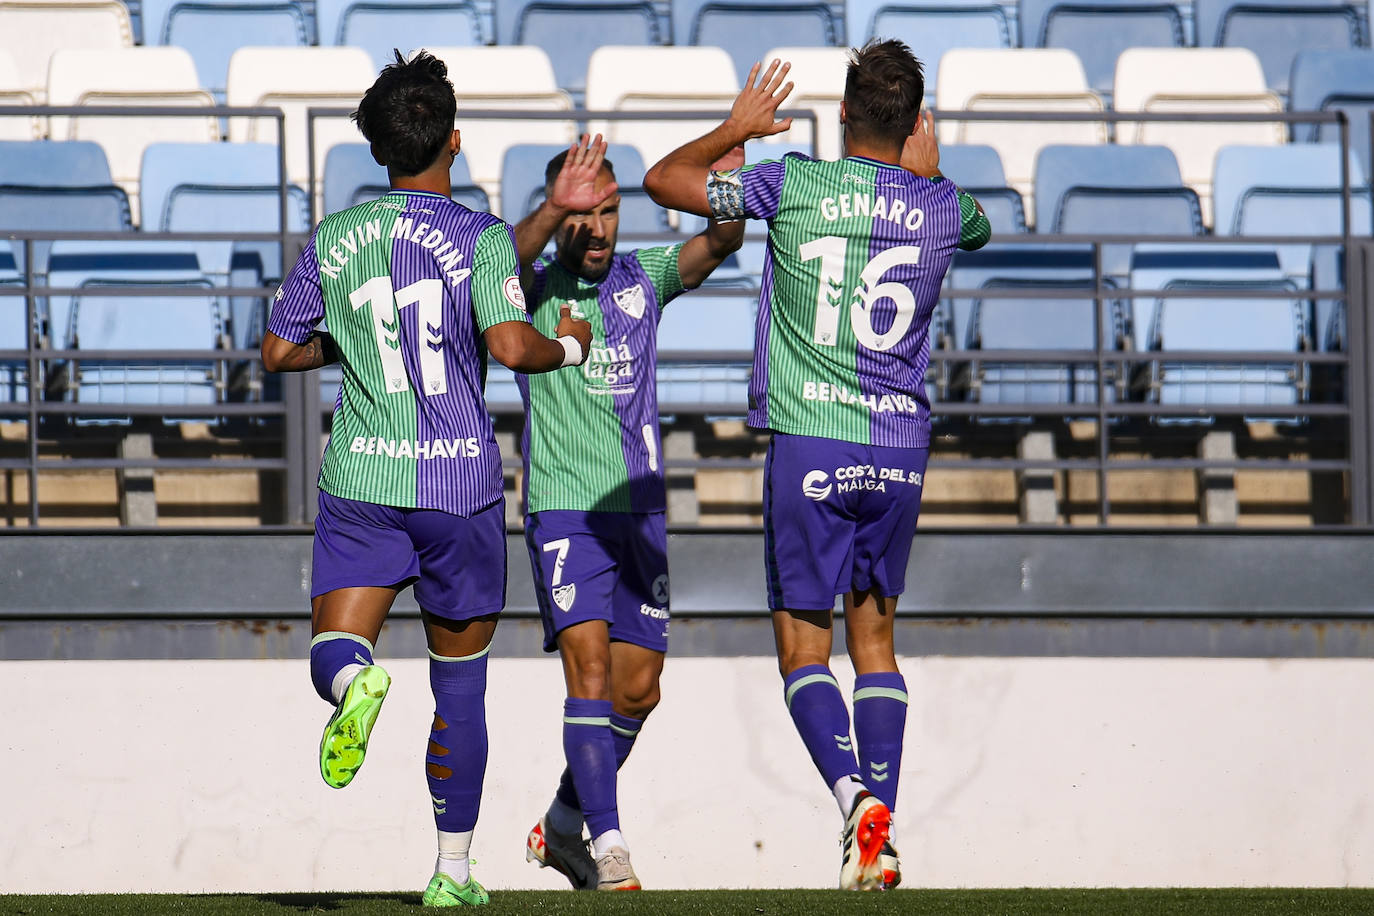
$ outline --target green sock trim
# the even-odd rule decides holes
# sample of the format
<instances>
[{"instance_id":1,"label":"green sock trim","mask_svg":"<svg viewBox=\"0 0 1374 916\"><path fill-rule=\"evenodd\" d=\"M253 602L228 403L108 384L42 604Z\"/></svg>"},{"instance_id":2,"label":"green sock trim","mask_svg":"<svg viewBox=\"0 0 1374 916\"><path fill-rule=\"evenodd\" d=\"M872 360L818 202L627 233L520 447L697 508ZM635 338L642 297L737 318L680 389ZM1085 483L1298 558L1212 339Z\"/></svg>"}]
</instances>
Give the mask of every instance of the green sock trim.
<instances>
[{"instance_id":1,"label":"green sock trim","mask_svg":"<svg viewBox=\"0 0 1374 916\"><path fill-rule=\"evenodd\" d=\"M478 652L467 656L459 657L451 657L439 655L430 650L429 654L430 658L436 661L445 662L462 662L476 660L488 654L491 648L491 642L487 646Z\"/></svg>"},{"instance_id":2,"label":"green sock trim","mask_svg":"<svg viewBox=\"0 0 1374 916\"><path fill-rule=\"evenodd\" d=\"M785 694L785 701L789 710L793 698L796 692L805 687L815 683L828 683L838 688L838 684L833 675L820 673L806 676L791 684Z\"/></svg>"},{"instance_id":3,"label":"green sock trim","mask_svg":"<svg viewBox=\"0 0 1374 916\"><path fill-rule=\"evenodd\" d=\"M365 638L356 634L340 631L327 631L319 634L312 639L310 646L312 648L316 645L321 643L338 639L343 639L353 641L366 647L371 654L375 652L373 644Z\"/></svg>"},{"instance_id":4,"label":"green sock trim","mask_svg":"<svg viewBox=\"0 0 1374 916\"><path fill-rule=\"evenodd\" d=\"M854 691L853 698L854 702L872 698L886 698L899 701L904 704L908 704L908 694L900 689L885 687L865 687Z\"/></svg>"},{"instance_id":5,"label":"green sock trim","mask_svg":"<svg viewBox=\"0 0 1374 916\"><path fill-rule=\"evenodd\" d=\"M637 736L639 729L627 729L615 724L608 719L608 721L613 732L627 738L633 738Z\"/></svg>"},{"instance_id":6,"label":"green sock trim","mask_svg":"<svg viewBox=\"0 0 1374 916\"><path fill-rule=\"evenodd\" d=\"M566 724L612 727L609 716L603 717L571 717L565 716L562 721Z\"/></svg>"}]
</instances>

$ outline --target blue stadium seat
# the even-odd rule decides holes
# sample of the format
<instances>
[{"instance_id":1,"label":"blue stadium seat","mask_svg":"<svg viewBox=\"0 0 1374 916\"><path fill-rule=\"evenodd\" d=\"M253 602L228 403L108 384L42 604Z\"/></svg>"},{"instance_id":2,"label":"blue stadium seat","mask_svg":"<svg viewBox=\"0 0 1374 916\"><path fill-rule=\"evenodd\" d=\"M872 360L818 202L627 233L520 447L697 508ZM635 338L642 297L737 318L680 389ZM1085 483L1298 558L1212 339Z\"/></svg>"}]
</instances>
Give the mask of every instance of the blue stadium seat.
<instances>
[{"instance_id":1,"label":"blue stadium seat","mask_svg":"<svg viewBox=\"0 0 1374 916\"><path fill-rule=\"evenodd\" d=\"M1368 46L1364 24L1363 4L1344 3L1339 0L1195 0L1196 43L1199 47L1238 46L1252 49L1260 58L1268 86L1281 93L1288 93L1290 74L1296 53L1306 50L1328 49L1339 50Z\"/></svg>"},{"instance_id":2,"label":"blue stadium seat","mask_svg":"<svg viewBox=\"0 0 1374 916\"><path fill-rule=\"evenodd\" d=\"M1055 364L975 360L971 367L971 399L987 403L1040 404L1094 404L1098 402L1096 357L1094 347L1094 299L1088 298L991 297L973 300L966 348L990 350L1084 350L1081 361ZM982 288L1034 291L1070 289L1093 290L1093 283L1081 281L992 280ZM1101 331L1105 351L1119 350L1125 338L1118 303L1110 300L1103 302ZM1104 390L1107 401L1116 399L1110 375Z\"/></svg>"},{"instance_id":3,"label":"blue stadium seat","mask_svg":"<svg viewBox=\"0 0 1374 916\"><path fill-rule=\"evenodd\" d=\"M1184 47L1187 40L1182 13L1174 3L1124 0L1020 0L1021 46L1027 47L1068 48L1081 58L1090 88L1109 97L1112 91L1117 58L1122 50L1133 47Z\"/></svg>"},{"instance_id":4,"label":"blue stadium seat","mask_svg":"<svg viewBox=\"0 0 1374 916\"><path fill-rule=\"evenodd\" d=\"M1271 247L1204 244L1180 245L1142 242L1133 249L1129 279L1130 288L1140 290L1162 290L1170 285L1217 281L1236 285L1255 284L1263 286L1286 282L1276 251ZM1133 307L1129 304L1123 306L1128 328L1136 350L1149 350L1150 300L1139 297Z\"/></svg>"},{"instance_id":5,"label":"blue stadium seat","mask_svg":"<svg viewBox=\"0 0 1374 916\"><path fill-rule=\"evenodd\" d=\"M310 33L305 12L296 0L144 0L142 11L145 44L174 45L187 49L194 59L201 84L212 93L219 103L224 103L229 59L234 51L243 46L303 46L310 43Z\"/></svg>"},{"instance_id":6,"label":"blue stadium seat","mask_svg":"<svg viewBox=\"0 0 1374 916\"><path fill-rule=\"evenodd\" d=\"M390 189L386 169L375 162L366 143L349 143L332 146L326 155L323 178L323 199L326 213L333 213L384 194ZM489 204L486 193L472 181L465 158L460 151L451 170L451 181L454 200L474 210L489 210Z\"/></svg>"},{"instance_id":7,"label":"blue stadium seat","mask_svg":"<svg viewBox=\"0 0 1374 916\"><path fill-rule=\"evenodd\" d=\"M1014 33L1006 9L999 3L950 0L906 0L867 0L846 5L849 43L857 48L872 36L901 39L911 47L923 64L927 97L933 98L939 62L945 51L955 48L1008 48L1014 46Z\"/></svg>"},{"instance_id":8,"label":"blue stadium seat","mask_svg":"<svg viewBox=\"0 0 1374 916\"><path fill-rule=\"evenodd\" d=\"M1172 350L1245 350L1297 352L1306 349L1307 305L1289 281L1235 284L1224 281L1192 281L1170 283L1154 301L1149 333L1150 350L1166 354ZM1279 362L1229 364L1168 361L1167 355L1152 372L1151 387L1160 404L1246 405L1288 405L1306 399L1307 374L1297 363ZM1193 290L1234 291L1235 298L1188 299L1186 293ZM1245 294L1260 290L1294 291L1292 298L1256 299Z\"/></svg>"},{"instance_id":9,"label":"blue stadium seat","mask_svg":"<svg viewBox=\"0 0 1374 916\"><path fill-rule=\"evenodd\" d=\"M416 48L442 46L447 47L480 45L485 43L484 16L470 0L316 0L316 19L320 44L361 47L368 52L379 70L394 60L394 49L407 56ZM454 82L461 80L461 74L449 74Z\"/></svg>"},{"instance_id":10,"label":"blue stadium seat","mask_svg":"<svg viewBox=\"0 0 1374 916\"><path fill-rule=\"evenodd\" d=\"M673 43L678 44L722 47L732 57L741 85L754 64L770 49L784 47L839 46L844 40L844 21L835 4L821 0L682 0L673 3Z\"/></svg>"},{"instance_id":11,"label":"blue stadium seat","mask_svg":"<svg viewBox=\"0 0 1374 916\"><path fill-rule=\"evenodd\" d=\"M509 45L535 45L548 51L558 86L580 98L585 89L588 61L596 47L608 45L655 45L664 43L667 29L653 3L646 0L512 0L496 4L497 42Z\"/></svg>"},{"instance_id":12,"label":"blue stadium seat","mask_svg":"<svg viewBox=\"0 0 1374 916\"><path fill-rule=\"evenodd\" d=\"M1295 57L1290 82L1289 111L1345 111L1351 124L1350 137L1351 147L1357 151L1361 162L1370 163L1369 115L1374 109L1374 50L1361 49L1344 51L1324 50L1301 52ZM1339 142L1339 126L1334 124L1294 124L1294 139L1301 142Z\"/></svg>"},{"instance_id":13,"label":"blue stadium seat","mask_svg":"<svg viewBox=\"0 0 1374 916\"><path fill-rule=\"evenodd\" d=\"M0 141L0 184L51 187L85 187L112 184L111 172L104 150L95 142L73 140L69 141Z\"/></svg>"},{"instance_id":14,"label":"blue stadium seat","mask_svg":"<svg viewBox=\"0 0 1374 916\"><path fill-rule=\"evenodd\" d=\"M758 294L756 290L746 287L731 290L726 284L707 284L671 302L663 313L658 335L659 364L657 386L661 414L680 413L743 416L747 411ZM692 355L710 353L723 362L694 362Z\"/></svg>"},{"instance_id":15,"label":"blue stadium seat","mask_svg":"<svg viewBox=\"0 0 1374 916\"><path fill-rule=\"evenodd\" d=\"M1021 193L1007 185L1000 158L996 150L991 146L974 144L962 145L952 144L941 148L940 155L941 171L961 188L973 195L983 207L992 227L994 236L1028 232Z\"/></svg>"},{"instance_id":16,"label":"blue stadium seat","mask_svg":"<svg viewBox=\"0 0 1374 916\"><path fill-rule=\"evenodd\" d=\"M14 290L23 286L23 279L8 242L0 239L0 350L25 350L28 345L28 306L24 298ZM26 363L21 360L0 360L0 402L18 402L27 400L28 396Z\"/></svg>"}]
</instances>

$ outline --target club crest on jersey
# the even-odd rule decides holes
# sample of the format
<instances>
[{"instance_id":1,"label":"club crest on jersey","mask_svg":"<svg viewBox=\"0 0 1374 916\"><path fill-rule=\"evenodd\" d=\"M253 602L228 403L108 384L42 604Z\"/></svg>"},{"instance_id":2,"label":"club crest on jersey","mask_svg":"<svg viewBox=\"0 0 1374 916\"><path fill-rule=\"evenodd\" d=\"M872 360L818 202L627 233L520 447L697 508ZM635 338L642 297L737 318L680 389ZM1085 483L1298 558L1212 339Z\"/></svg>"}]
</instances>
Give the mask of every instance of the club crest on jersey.
<instances>
[{"instance_id":1,"label":"club crest on jersey","mask_svg":"<svg viewBox=\"0 0 1374 916\"><path fill-rule=\"evenodd\" d=\"M622 291L615 291L613 295L616 305L627 314L636 319L642 318L645 310L645 297L642 285L638 283Z\"/></svg>"},{"instance_id":2,"label":"club crest on jersey","mask_svg":"<svg viewBox=\"0 0 1374 916\"><path fill-rule=\"evenodd\" d=\"M574 604L576 595L576 583L563 586L559 586L553 587L552 592L553 600L558 607L565 612L568 612Z\"/></svg>"}]
</instances>

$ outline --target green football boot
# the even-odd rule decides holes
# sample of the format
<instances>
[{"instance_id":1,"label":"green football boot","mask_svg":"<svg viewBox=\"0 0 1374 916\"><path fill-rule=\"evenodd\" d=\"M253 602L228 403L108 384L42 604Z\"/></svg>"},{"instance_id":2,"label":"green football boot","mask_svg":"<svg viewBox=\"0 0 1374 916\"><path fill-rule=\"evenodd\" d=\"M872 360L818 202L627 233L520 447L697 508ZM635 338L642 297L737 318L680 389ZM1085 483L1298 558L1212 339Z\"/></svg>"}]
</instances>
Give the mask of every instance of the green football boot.
<instances>
[{"instance_id":1,"label":"green football boot","mask_svg":"<svg viewBox=\"0 0 1374 916\"><path fill-rule=\"evenodd\" d=\"M461 886L450 876L441 872L436 872L423 894L422 902L424 906L432 907L479 906L489 902L490 898L488 893L477 881L474 876L470 875L467 882Z\"/></svg>"},{"instance_id":2,"label":"green football boot","mask_svg":"<svg viewBox=\"0 0 1374 916\"><path fill-rule=\"evenodd\" d=\"M351 681L340 703L325 728L320 745L320 771L325 782L333 788L343 788L351 782L364 760L370 734L390 685L389 675L381 666L371 665L362 669Z\"/></svg>"}]
</instances>

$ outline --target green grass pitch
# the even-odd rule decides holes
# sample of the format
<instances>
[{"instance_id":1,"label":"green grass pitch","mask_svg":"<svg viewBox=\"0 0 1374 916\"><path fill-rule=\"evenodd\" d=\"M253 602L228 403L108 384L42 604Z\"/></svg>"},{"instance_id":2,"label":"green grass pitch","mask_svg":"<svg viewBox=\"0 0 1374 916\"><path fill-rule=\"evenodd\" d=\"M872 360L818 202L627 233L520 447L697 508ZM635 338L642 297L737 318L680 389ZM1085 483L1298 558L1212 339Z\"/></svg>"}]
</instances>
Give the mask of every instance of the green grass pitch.
<instances>
[{"instance_id":1,"label":"green grass pitch","mask_svg":"<svg viewBox=\"0 0 1374 916\"><path fill-rule=\"evenodd\" d=\"M1329 916L1374 913L1374 889L1110 889L931 890L905 889L877 895L811 890L652 891L620 894L518 891L496 891L481 915L532 914L536 916L599 916L603 914L648 914L660 916L842 916L849 914L909 914L913 916L1249 916ZM0 914L22 916L97 914L104 916L141 916L145 914L325 914L341 916L430 912L419 907L419 894L310 893L302 894L0 896Z\"/></svg>"}]
</instances>

